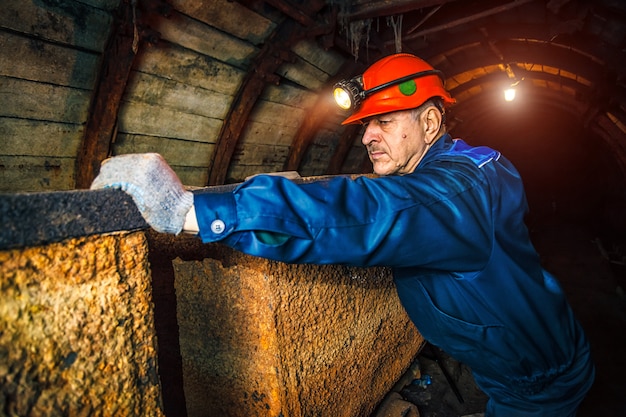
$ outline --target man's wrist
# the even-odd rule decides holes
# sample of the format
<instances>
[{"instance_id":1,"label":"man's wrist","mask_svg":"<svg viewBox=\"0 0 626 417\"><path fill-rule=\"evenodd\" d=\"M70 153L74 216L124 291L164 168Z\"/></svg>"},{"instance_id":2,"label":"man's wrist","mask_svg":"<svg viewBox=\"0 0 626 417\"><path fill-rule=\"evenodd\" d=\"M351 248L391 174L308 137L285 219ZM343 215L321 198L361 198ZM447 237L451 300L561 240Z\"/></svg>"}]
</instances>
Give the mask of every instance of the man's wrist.
<instances>
[{"instance_id":1,"label":"man's wrist","mask_svg":"<svg viewBox=\"0 0 626 417\"><path fill-rule=\"evenodd\" d=\"M183 227L183 232L191 234L199 234L199 227L196 216L195 210L195 206L193 204L186 215L185 220Z\"/></svg>"}]
</instances>

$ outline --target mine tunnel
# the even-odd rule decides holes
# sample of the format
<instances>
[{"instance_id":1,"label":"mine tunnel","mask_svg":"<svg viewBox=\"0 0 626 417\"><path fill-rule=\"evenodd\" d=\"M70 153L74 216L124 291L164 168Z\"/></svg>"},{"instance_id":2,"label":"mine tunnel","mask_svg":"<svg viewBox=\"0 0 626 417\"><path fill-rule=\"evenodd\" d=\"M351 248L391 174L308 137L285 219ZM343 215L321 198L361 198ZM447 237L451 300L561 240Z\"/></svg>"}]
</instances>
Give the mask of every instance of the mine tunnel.
<instances>
[{"instance_id":1,"label":"mine tunnel","mask_svg":"<svg viewBox=\"0 0 626 417\"><path fill-rule=\"evenodd\" d=\"M391 272L386 266L319 265L282 262L248 255L220 243L204 243L194 235L158 233L147 224L129 194L117 189L89 190L105 159L126 154L159 153L190 192L227 194L256 174L277 173L300 185L344 177L372 178L373 167L362 141L368 126L341 123L350 114L334 105L333 85L362 74L379 59L398 53L414 54L436 68L455 103L445 110L445 123L452 138L501 151L519 170L528 202L525 224L543 267L556 277L588 339L596 376L578 411L578 417L626 416L626 295L626 4L619 0L210 0L4 0L0 16L0 289L0 416L281 416L285 417L484 416L488 396L475 384L470 367L421 335L400 302Z\"/></svg>"}]
</instances>

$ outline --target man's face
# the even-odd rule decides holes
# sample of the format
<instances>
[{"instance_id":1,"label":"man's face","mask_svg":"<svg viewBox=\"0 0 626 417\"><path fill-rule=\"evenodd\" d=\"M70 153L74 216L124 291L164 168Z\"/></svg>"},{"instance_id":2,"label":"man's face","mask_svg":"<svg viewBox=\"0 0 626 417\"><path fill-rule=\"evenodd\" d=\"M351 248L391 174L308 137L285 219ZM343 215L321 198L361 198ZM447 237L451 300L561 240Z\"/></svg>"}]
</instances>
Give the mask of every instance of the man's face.
<instances>
[{"instance_id":1,"label":"man's face","mask_svg":"<svg viewBox=\"0 0 626 417\"><path fill-rule=\"evenodd\" d=\"M420 125L421 116L415 120L410 111L399 111L373 117L368 121L366 130L362 138L362 142L367 149L370 160L373 164L374 172L379 175L406 174L413 172L421 159L426 149L426 144L424 138L424 131Z\"/></svg>"}]
</instances>

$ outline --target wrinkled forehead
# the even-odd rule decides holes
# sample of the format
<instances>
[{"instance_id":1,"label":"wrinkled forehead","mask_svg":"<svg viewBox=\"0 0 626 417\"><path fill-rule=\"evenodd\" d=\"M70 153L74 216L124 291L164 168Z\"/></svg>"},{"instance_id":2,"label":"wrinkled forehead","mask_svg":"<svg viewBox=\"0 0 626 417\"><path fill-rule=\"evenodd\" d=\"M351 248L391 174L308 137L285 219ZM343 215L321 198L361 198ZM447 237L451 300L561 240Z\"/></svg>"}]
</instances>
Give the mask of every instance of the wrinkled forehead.
<instances>
[{"instance_id":1,"label":"wrinkled forehead","mask_svg":"<svg viewBox=\"0 0 626 417\"><path fill-rule=\"evenodd\" d=\"M412 114L419 108L412 108L412 109L393 111L395 112L389 112L371 116L365 118L361 120L362 124L366 124L374 120L380 120L378 121L387 120L411 120L415 119Z\"/></svg>"}]
</instances>

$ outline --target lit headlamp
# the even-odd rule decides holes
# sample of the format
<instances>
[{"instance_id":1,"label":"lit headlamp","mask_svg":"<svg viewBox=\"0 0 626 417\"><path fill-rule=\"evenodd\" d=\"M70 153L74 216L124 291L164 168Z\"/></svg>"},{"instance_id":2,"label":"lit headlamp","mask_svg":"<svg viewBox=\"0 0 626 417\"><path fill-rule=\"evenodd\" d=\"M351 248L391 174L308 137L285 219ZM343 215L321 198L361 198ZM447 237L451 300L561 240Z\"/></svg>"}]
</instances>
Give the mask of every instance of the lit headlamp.
<instances>
[{"instance_id":1,"label":"lit headlamp","mask_svg":"<svg viewBox=\"0 0 626 417\"><path fill-rule=\"evenodd\" d=\"M348 80L343 80L335 84L333 91L334 98L338 106L344 110L355 109L359 107L365 97L365 93L362 82L362 75Z\"/></svg>"},{"instance_id":2,"label":"lit headlamp","mask_svg":"<svg viewBox=\"0 0 626 417\"><path fill-rule=\"evenodd\" d=\"M339 107L345 110L350 110L354 111L358 109L362 103L368 96L387 88L409 82L417 78L433 75L438 75L443 81L443 72L436 70L427 70L405 76L379 85L368 90L364 90L362 75L348 80L344 80L335 84L333 91L333 95L336 102ZM414 83L410 83L413 88L409 87L405 89L401 85L401 91L407 95L412 95L415 91Z\"/></svg>"}]
</instances>

